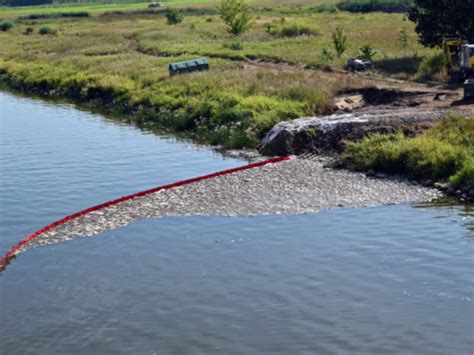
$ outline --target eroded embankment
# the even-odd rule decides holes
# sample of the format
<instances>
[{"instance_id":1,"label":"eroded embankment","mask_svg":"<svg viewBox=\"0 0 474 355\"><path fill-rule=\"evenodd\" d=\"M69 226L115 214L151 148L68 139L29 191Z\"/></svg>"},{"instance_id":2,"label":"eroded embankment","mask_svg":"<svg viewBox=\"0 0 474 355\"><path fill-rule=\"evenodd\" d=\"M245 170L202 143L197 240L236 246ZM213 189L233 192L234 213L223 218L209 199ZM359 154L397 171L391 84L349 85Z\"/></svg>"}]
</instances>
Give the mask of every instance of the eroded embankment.
<instances>
[{"instance_id":1,"label":"eroded embankment","mask_svg":"<svg viewBox=\"0 0 474 355\"><path fill-rule=\"evenodd\" d=\"M328 154L342 152L347 142L360 140L375 133L387 134L401 131L410 136L418 134L433 126L435 122L439 121L449 113L457 113L468 116L474 116L474 106L459 108L418 108L383 106L375 107L369 106L354 112L344 113L337 113L332 115L317 117L307 117L279 123L271 129L260 143L259 149L262 154L271 156L277 155L300 154L304 152L314 152Z\"/></svg>"},{"instance_id":2,"label":"eroded embankment","mask_svg":"<svg viewBox=\"0 0 474 355\"><path fill-rule=\"evenodd\" d=\"M314 157L313 159L293 159L220 176L167 189L129 200L91 212L56 227L40 235L22 246L16 254L36 246L57 243L82 236L93 236L108 230L120 227L139 220L150 218L197 215L208 216L249 216L275 214L290 215L316 212L327 209L342 207L361 207L378 205L428 201L440 196L436 190L410 184L405 181L368 178L362 174L326 168L327 159Z\"/></svg>"}]
</instances>

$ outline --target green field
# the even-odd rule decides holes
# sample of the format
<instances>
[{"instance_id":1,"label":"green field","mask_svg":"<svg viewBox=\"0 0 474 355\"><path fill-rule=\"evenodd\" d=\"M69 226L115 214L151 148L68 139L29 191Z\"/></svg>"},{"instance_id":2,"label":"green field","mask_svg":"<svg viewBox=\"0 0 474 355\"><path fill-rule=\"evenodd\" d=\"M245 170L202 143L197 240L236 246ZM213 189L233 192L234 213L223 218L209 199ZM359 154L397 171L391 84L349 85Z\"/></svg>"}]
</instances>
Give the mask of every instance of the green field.
<instances>
[{"instance_id":1,"label":"green field","mask_svg":"<svg viewBox=\"0 0 474 355\"><path fill-rule=\"evenodd\" d=\"M414 77L420 58L434 51L419 45L412 24L399 14L372 13L363 15L336 11L330 6L322 8L318 5L334 3L330 1L281 1L271 0L254 2L253 23L250 30L237 37L228 33L215 8L215 2L183 1L167 2L169 6L185 6L184 21L176 25L168 25L163 12L147 12L147 4L119 4L106 6L130 6L134 11L92 13L92 17L33 20L14 20L14 27L6 32L0 32L0 80L16 88L72 98L126 114L141 125L162 127L186 132L195 139L234 148L255 146L260 138L277 122L303 116L325 113L330 110L333 96L343 89L371 85L369 77L344 75L330 69L342 69L348 58L358 55L360 46L370 44L377 53L374 59L377 70L369 76L391 75L404 78ZM210 59L211 71L170 78L168 72L169 63L205 56ZM332 34L338 26L344 30L348 38L348 50L339 58L328 59L321 55L324 48L333 53ZM41 7L44 12L73 10L71 6ZM38 8L16 9L15 16L38 12ZM401 28L407 32L407 41L403 44L398 40ZM39 29L48 26L54 35L39 35ZM86 5L76 8L82 11L101 5ZM26 36L27 27L33 32Z\"/></svg>"},{"instance_id":2,"label":"green field","mask_svg":"<svg viewBox=\"0 0 474 355\"><path fill-rule=\"evenodd\" d=\"M33 13L52 13L78 11L86 11L97 14L107 11L113 11L136 10L146 8L151 1L147 1L139 0L135 1L131 0L120 0L113 3L100 2L82 3L73 2L75 3L56 4L37 6L13 7L0 6L0 17L10 17L23 15ZM214 0L165 0L160 2L169 6L197 5L195 4L204 5L217 2Z\"/></svg>"},{"instance_id":3,"label":"green field","mask_svg":"<svg viewBox=\"0 0 474 355\"><path fill-rule=\"evenodd\" d=\"M33 13L49 13L79 11L87 11L94 14L98 14L109 11L115 11L138 10L146 8L148 4L155 1L131 0L117 0L113 2L104 2L96 1L79 3L75 2L60 4L56 4L37 6L13 7L0 6L0 18L11 18L22 15ZM326 3L332 4L337 2L337 0L299 0L295 1L289 0L252 0L247 3L260 7L277 5L280 6L291 6L295 4L300 5ZM179 7L210 7L219 4L220 0L162 0L161 3L167 6Z\"/></svg>"}]
</instances>

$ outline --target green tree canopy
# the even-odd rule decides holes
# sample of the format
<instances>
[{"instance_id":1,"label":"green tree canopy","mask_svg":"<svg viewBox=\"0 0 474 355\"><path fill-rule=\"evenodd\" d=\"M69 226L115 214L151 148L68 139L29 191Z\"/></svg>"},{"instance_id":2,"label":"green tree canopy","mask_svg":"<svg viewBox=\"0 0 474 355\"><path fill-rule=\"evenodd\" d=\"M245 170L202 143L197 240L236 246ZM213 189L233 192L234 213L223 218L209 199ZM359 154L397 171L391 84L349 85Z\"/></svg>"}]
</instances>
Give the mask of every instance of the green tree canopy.
<instances>
[{"instance_id":1,"label":"green tree canopy","mask_svg":"<svg viewBox=\"0 0 474 355\"><path fill-rule=\"evenodd\" d=\"M458 35L464 37L470 42L474 43L474 0L415 0L415 3L409 13L409 19L416 23L416 31L419 35L422 44L432 47L441 45L443 36L448 35Z\"/></svg>"},{"instance_id":2,"label":"green tree canopy","mask_svg":"<svg viewBox=\"0 0 474 355\"><path fill-rule=\"evenodd\" d=\"M235 35L239 35L250 27L250 22L252 18L250 9L247 5L244 0L222 0L220 7L218 9L221 17L228 27L228 31Z\"/></svg>"}]
</instances>

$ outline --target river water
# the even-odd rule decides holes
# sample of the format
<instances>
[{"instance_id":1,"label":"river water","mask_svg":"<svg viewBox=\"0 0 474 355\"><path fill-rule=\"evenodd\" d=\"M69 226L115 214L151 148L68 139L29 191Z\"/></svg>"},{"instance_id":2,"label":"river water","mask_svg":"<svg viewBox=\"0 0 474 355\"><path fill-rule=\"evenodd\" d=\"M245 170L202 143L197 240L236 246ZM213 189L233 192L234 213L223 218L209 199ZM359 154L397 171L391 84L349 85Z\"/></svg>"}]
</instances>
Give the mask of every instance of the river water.
<instances>
[{"instance_id":1,"label":"river water","mask_svg":"<svg viewBox=\"0 0 474 355\"><path fill-rule=\"evenodd\" d=\"M383 206L361 209L340 209L298 216L231 217L177 217L143 221L90 238L80 238L64 243L32 249L19 256L0 277L0 354L103 353L315 353L375 353L468 354L474 351L474 230L472 206L422 205ZM13 244L31 232L65 215L113 198L166 183L245 164L243 160L226 158L210 150L168 137L148 133L99 115L81 111L69 104L51 103L0 92L0 250L2 254Z\"/></svg>"}]
</instances>

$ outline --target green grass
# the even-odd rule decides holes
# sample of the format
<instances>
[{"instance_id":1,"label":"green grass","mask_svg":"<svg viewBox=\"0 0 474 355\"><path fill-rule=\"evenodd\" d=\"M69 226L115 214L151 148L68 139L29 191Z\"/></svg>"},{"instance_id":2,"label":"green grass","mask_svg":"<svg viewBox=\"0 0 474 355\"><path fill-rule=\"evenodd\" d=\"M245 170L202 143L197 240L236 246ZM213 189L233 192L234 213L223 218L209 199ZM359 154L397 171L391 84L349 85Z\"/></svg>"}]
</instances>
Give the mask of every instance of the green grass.
<instances>
[{"instance_id":1,"label":"green grass","mask_svg":"<svg viewBox=\"0 0 474 355\"><path fill-rule=\"evenodd\" d=\"M431 80L439 78L447 78L447 69L446 71L448 60L443 52L438 53L434 53L430 55L423 59L419 66L417 75L422 79L427 80Z\"/></svg>"},{"instance_id":2,"label":"green grass","mask_svg":"<svg viewBox=\"0 0 474 355\"><path fill-rule=\"evenodd\" d=\"M83 25L91 28L83 30L85 37L93 31L101 39L105 22L122 27L119 32L135 36L141 50L154 55L181 55L186 54L216 57L227 59L256 59L271 60L318 67L322 65L319 55L324 48L331 50L333 46L331 36L336 27L342 28L348 36L348 50L342 58L332 62L332 66L343 67L349 57L358 56L360 47L370 43L377 53L374 60L381 63L381 69L386 71L386 63L390 61L393 73L397 72L397 65L401 68L399 75L406 78L412 74L403 72L407 58L422 57L433 52L418 44L413 24L405 21L403 15L374 13L361 15L342 12L318 12L324 1L318 7L318 1L313 1L311 6L297 5L306 1L292 1L296 4L290 8L283 5L272 7L263 6L269 1L259 1L252 28L238 39L245 49L236 55L233 50L224 46L226 42L233 41L232 36L225 31L225 26L216 14L209 16L186 16L182 24L169 28L161 15L131 13L87 20ZM146 10L148 3L112 4L85 4L73 10L71 6L59 7L42 7L51 13L53 10L70 12L81 11L94 13L93 8L105 6L109 9L123 10ZM177 0L165 3L173 6L177 4L213 10L218 1ZM401 28L405 28L408 34L408 45L403 47L398 40L398 33ZM69 26L69 22L51 19L57 24L72 27L75 33L80 25ZM20 9L33 13L41 13L37 7ZM291 9L291 13L286 13L285 9ZM207 22L207 18L212 18L213 22ZM286 4L283 0L277 4ZM131 8L122 9L122 5ZM417 72L416 66L411 71ZM191 6L194 2L199 4Z\"/></svg>"},{"instance_id":3,"label":"green grass","mask_svg":"<svg viewBox=\"0 0 474 355\"><path fill-rule=\"evenodd\" d=\"M88 2L80 3L74 2L62 4L56 4L35 6L13 7L0 6L0 17L4 16L21 15L46 12L53 13L83 11L95 13L100 13L106 11L113 11L136 10L146 8L151 1L118 0L114 3L100 2ZM165 1L159 1L168 6L183 5L195 5L216 4L217 0L163 0Z\"/></svg>"},{"instance_id":4,"label":"green grass","mask_svg":"<svg viewBox=\"0 0 474 355\"><path fill-rule=\"evenodd\" d=\"M366 171L371 170L378 172L401 174L420 181L430 180L434 182L438 181L451 183L455 188L469 188L474 186L474 118L466 118L453 114L448 116L425 133L414 137L406 137L402 133L386 135L377 134L364 139L363 141L350 143L347 148L342 158L343 165L349 169Z\"/></svg>"},{"instance_id":5,"label":"green grass","mask_svg":"<svg viewBox=\"0 0 474 355\"><path fill-rule=\"evenodd\" d=\"M8 32L0 32L0 80L18 89L70 97L77 100L91 102L129 115L142 125L164 127L189 133L196 139L229 147L254 147L263 134L275 123L301 116L321 114L329 110L333 96L340 90L365 85L364 79L316 71L304 71L301 67L327 67L342 68L349 57L357 55L361 46L370 43L378 54L374 61L389 62L397 76L415 76L416 67L410 72L405 70L406 58L418 58L434 52L418 45L412 24L398 14L373 13L364 15L333 11L334 1L284 0L265 0L252 2L254 18L252 28L237 38L227 32L223 23L215 13L215 1L179 0L166 3L171 6L190 7L192 11L185 11L184 22L169 26L163 13L147 13L134 11L147 9L147 3L92 4L5 9L0 9L0 18L7 13L14 18L34 13L73 12L77 11L90 12L93 17L77 18L48 18L16 21ZM211 70L207 72L169 78L168 65L172 62L203 57L209 57ZM322 60L321 51L325 48L333 52L331 34L337 26L343 28L348 37L348 49L341 59ZM283 62L296 66L277 71L270 65L247 65L249 60ZM397 41L399 29L405 27L408 34L408 44L402 47ZM37 32L43 27L49 27L54 35L40 36ZM105 11L122 7L133 10L120 13ZM25 35L28 26L34 29L30 35ZM321 5L327 5L328 11L323 11ZM268 31L268 24L277 31ZM398 64L402 70L397 73Z\"/></svg>"},{"instance_id":6,"label":"green grass","mask_svg":"<svg viewBox=\"0 0 474 355\"><path fill-rule=\"evenodd\" d=\"M140 10L145 8L153 1L135 0L117 0L112 3L105 1L73 2L60 4L56 3L48 5L17 7L0 6L0 18L5 17L21 16L26 14L46 12L50 13L65 12L84 11L98 14L109 11L121 11ZM277 3L280 6L294 7L296 5L297 7L310 4L317 6L321 4L325 6L328 4L335 4L339 0L248 0L251 5L260 7L273 6ZM162 0L160 2L167 6L180 7L215 7L221 0Z\"/></svg>"},{"instance_id":7,"label":"green grass","mask_svg":"<svg viewBox=\"0 0 474 355\"><path fill-rule=\"evenodd\" d=\"M471 157L463 162L462 167L455 173L457 174L452 175L449 179L450 184L456 188L471 187L471 189L474 185L474 158Z\"/></svg>"}]
</instances>

